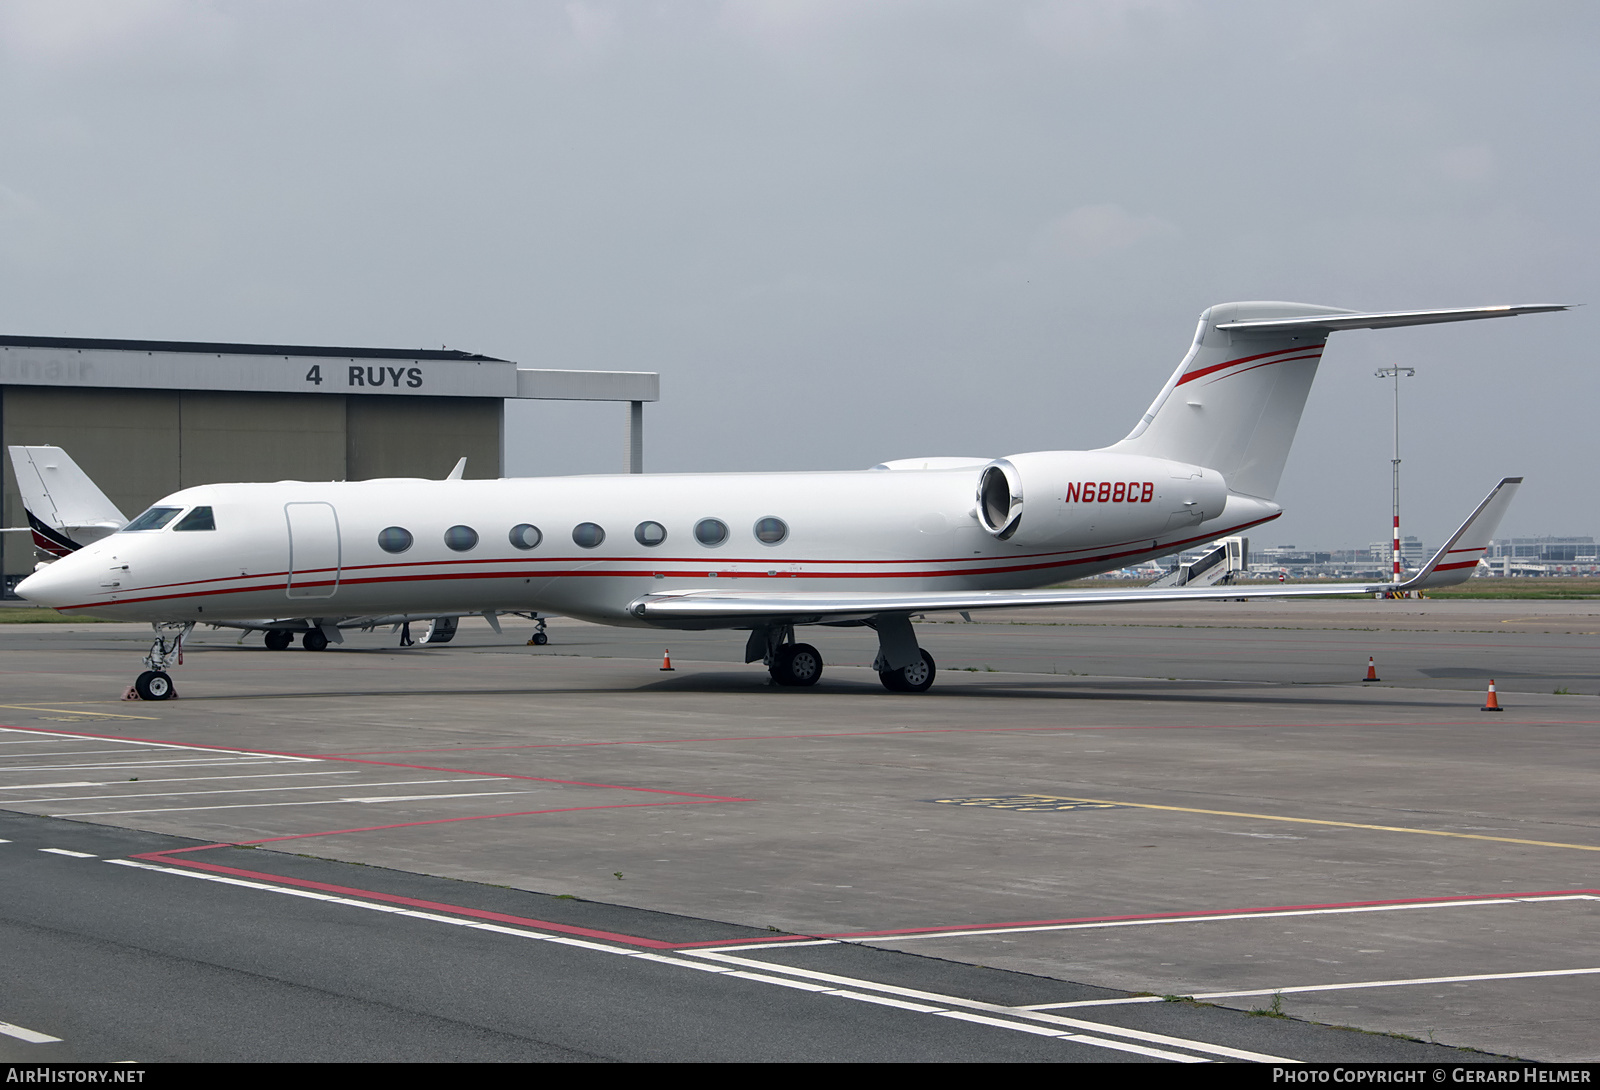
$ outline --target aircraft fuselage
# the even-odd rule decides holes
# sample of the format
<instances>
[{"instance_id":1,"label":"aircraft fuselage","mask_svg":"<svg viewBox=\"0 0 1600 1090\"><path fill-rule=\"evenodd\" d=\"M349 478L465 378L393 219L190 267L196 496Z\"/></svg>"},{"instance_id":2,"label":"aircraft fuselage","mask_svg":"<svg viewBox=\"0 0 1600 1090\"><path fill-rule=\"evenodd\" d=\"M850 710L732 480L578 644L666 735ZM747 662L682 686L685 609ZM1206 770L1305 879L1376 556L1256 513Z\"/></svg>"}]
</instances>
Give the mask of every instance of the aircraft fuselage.
<instances>
[{"instance_id":1,"label":"aircraft fuselage","mask_svg":"<svg viewBox=\"0 0 1600 1090\"><path fill-rule=\"evenodd\" d=\"M178 509L158 529L127 529L51 565L27 580L26 596L68 611L140 621L222 621L236 618L526 610L643 627L628 605L643 594L692 588L830 591L1001 590L1045 586L1134 564L1277 517L1277 505L1228 493L1216 473L1159 459L1102 452L1048 452L1015 456L1004 464L1027 483L1026 510L1003 539L978 516L981 459L956 468L811 473L636 475L488 480L418 480L210 485L181 490L154 506ZM199 508L211 508L210 529L183 526Z\"/></svg>"}]
</instances>

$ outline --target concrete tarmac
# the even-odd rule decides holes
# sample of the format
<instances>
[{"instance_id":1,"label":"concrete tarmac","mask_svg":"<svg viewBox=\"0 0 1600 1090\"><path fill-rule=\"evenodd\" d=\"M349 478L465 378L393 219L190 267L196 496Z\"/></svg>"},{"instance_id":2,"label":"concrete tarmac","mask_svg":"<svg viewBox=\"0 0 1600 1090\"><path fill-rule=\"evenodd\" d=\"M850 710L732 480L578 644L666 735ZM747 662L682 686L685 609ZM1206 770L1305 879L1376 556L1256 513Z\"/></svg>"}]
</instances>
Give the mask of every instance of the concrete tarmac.
<instances>
[{"instance_id":1,"label":"concrete tarmac","mask_svg":"<svg viewBox=\"0 0 1600 1090\"><path fill-rule=\"evenodd\" d=\"M1110 1021L1170 996L1537 1060L1596 1059L1600 963L1595 727L1600 724L1600 603L1429 601L1232 603L1043 611L917 627L941 672L927 695L887 694L869 669L874 637L860 629L807 629L829 665L815 689L778 689L742 657L737 633L663 634L554 621L546 648L468 620L452 645L399 649L388 633L357 634L327 652L269 652L226 632L197 633L175 678L182 699L158 704L119 701L149 637L135 625L1 627L0 808L225 844L259 843L258 854L306 855L680 916L765 931L774 943L809 935L1104 989L1028 1005ZM771 959L827 958L829 947L773 947ZM1492 676L1505 711L1480 712ZM1382 681L1362 682L1370 654ZM657 669L670 646L675 671Z\"/></svg>"}]
</instances>

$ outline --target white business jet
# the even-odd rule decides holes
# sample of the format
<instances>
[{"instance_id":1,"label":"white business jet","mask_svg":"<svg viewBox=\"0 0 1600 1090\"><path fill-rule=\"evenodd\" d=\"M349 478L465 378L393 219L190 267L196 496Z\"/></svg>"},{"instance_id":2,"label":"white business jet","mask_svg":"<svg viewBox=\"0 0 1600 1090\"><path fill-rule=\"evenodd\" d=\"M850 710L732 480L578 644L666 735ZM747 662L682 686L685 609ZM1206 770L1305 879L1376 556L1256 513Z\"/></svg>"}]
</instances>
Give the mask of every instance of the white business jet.
<instances>
[{"instance_id":1,"label":"white business jet","mask_svg":"<svg viewBox=\"0 0 1600 1090\"><path fill-rule=\"evenodd\" d=\"M49 445L14 445L7 448L29 526L4 528L4 532L29 533L42 568L126 527L128 519L63 448ZM311 621L294 615L208 622L217 627L240 629L245 635L262 630L268 650L285 650L298 634L307 650L326 649L331 631L338 640L344 630L388 627L401 633L401 645L449 643L455 636L462 614L452 613L346 616ZM536 622L531 642L540 645L548 643L546 620L532 613L519 613ZM483 611L482 616L499 633L499 615L505 611ZM463 456L446 479L461 479L467 461ZM410 625L416 622L428 625L418 640L412 640Z\"/></svg>"},{"instance_id":2,"label":"white business jet","mask_svg":"<svg viewBox=\"0 0 1600 1090\"><path fill-rule=\"evenodd\" d=\"M1202 314L1191 349L1126 439L1099 450L1020 453L999 459L931 458L895 461L855 472L601 476L531 479L209 485L174 492L114 534L52 564L18 585L22 596L63 611L153 622L158 634L135 688L147 700L172 694L168 666L193 624L291 612L320 625L339 615L423 613L443 609L524 609L645 628L747 630L746 662L763 661L780 685L814 685L824 666L817 648L794 640L798 625L867 625L880 637L875 669L892 692L924 692L935 678L935 661L918 643L910 618L917 614L1022 607L1408 591L1463 581L1477 565L1521 478L1503 479L1434 557L1402 583L1113 590L1027 590L1133 565L1271 521L1282 513L1273 499L1327 337L1334 331L1470 320L1567 309L1545 304L1370 314L1282 301L1215 305Z\"/></svg>"}]
</instances>

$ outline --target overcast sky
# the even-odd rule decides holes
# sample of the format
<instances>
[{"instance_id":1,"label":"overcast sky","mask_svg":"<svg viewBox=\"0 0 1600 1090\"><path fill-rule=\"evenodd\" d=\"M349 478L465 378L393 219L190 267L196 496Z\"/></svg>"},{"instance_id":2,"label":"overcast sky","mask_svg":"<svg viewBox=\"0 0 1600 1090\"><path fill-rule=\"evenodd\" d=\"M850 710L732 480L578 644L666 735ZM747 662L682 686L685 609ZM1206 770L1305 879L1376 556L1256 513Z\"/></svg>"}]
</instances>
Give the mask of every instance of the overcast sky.
<instances>
[{"instance_id":1,"label":"overcast sky","mask_svg":"<svg viewBox=\"0 0 1600 1090\"><path fill-rule=\"evenodd\" d=\"M1095 447L1122 437L1180 359L1204 306L1237 299L1284 299L1368 310L1550 301L1593 304L1571 313L1332 337L1278 496L1289 512L1254 543L1357 546L1387 536L1392 400L1376 366L1416 366L1402 390L1406 531L1436 543L1500 475L1528 475L1503 533L1600 533L1595 501L1600 143L1600 6L1593 3L953 2L411 3L6 0L0 7L0 333L464 348L536 366L660 371L664 399L645 410L648 471L863 468L886 458ZM625 410L619 405L517 404L508 414L507 471L516 475L620 470Z\"/></svg>"}]
</instances>

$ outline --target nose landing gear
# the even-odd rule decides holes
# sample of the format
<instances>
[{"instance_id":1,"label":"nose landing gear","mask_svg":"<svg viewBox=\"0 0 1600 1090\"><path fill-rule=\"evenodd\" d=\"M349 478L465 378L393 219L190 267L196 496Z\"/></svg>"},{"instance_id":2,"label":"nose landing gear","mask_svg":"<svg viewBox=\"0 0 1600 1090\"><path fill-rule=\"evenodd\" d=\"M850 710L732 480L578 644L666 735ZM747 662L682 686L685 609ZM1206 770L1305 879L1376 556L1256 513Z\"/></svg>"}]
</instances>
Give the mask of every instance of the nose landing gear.
<instances>
[{"instance_id":1,"label":"nose landing gear","mask_svg":"<svg viewBox=\"0 0 1600 1090\"><path fill-rule=\"evenodd\" d=\"M195 622L159 622L151 625L157 635L144 661L148 669L141 673L123 695L123 699L136 699L156 701L174 698L177 694L167 668L174 663L182 665L182 645L185 638L193 629ZM169 640L164 633L174 629L180 630Z\"/></svg>"}]
</instances>

